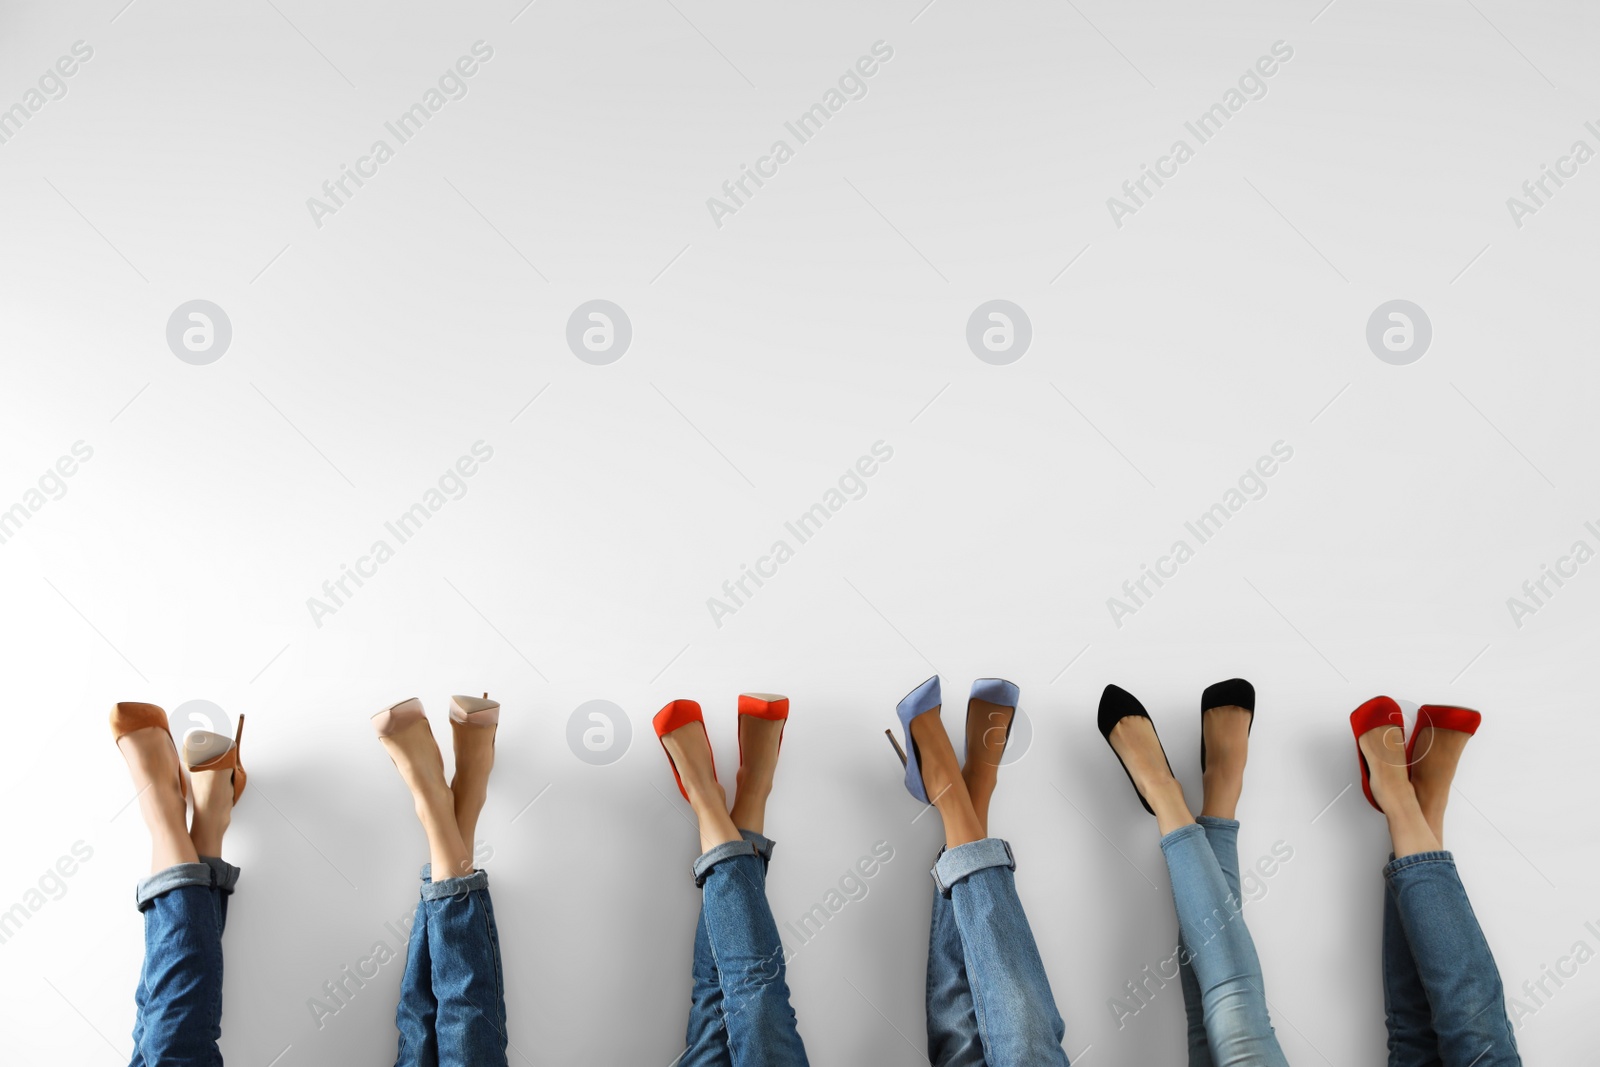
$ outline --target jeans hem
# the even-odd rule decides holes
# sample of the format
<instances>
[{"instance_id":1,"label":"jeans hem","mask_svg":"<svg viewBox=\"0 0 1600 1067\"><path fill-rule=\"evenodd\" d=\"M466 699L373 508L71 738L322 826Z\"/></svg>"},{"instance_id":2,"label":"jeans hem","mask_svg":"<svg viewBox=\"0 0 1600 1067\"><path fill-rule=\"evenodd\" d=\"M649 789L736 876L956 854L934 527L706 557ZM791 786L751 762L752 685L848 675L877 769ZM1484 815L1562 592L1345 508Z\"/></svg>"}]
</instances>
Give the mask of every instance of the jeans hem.
<instances>
[{"instance_id":1,"label":"jeans hem","mask_svg":"<svg viewBox=\"0 0 1600 1067\"><path fill-rule=\"evenodd\" d=\"M1454 867L1453 854L1447 850L1436 850L1416 853L1396 859L1391 859L1385 866L1383 872L1385 878L1390 879L1411 866L1432 863L1441 863Z\"/></svg>"},{"instance_id":2,"label":"jeans hem","mask_svg":"<svg viewBox=\"0 0 1600 1067\"><path fill-rule=\"evenodd\" d=\"M756 844L749 839L742 837L737 841L725 842L714 846L696 859L692 869L696 887L703 887L706 879L717 864L734 857L746 855L760 857L761 854Z\"/></svg>"},{"instance_id":3,"label":"jeans hem","mask_svg":"<svg viewBox=\"0 0 1600 1067\"><path fill-rule=\"evenodd\" d=\"M199 862L177 864L154 873L138 881L135 896L137 909L143 913L156 898L175 889L186 887L217 889L225 893L232 893L240 875L240 869L216 857L201 856Z\"/></svg>"},{"instance_id":4,"label":"jeans hem","mask_svg":"<svg viewBox=\"0 0 1600 1067\"><path fill-rule=\"evenodd\" d=\"M755 831L739 829L742 838L753 845L758 856L765 861L770 863L775 845L774 841Z\"/></svg>"},{"instance_id":5,"label":"jeans hem","mask_svg":"<svg viewBox=\"0 0 1600 1067\"><path fill-rule=\"evenodd\" d=\"M1163 836L1159 843L1164 854L1172 847L1192 837L1205 835L1205 827L1197 822L1185 825Z\"/></svg>"},{"instance_id":6,"label":"jeans hem","mask_svg":"<svg viewBox=\"0 0 1600 1067\"><path fill-rule=\"evenodd\" d=\"M420 900L437 900L465 895L476 890L486 890L488 886L488 872L481 868L468 875L436 881L431 879L431 864L424 864L421 870Z\"/></svg>"},{"instance_id":7,"label":"jeans hem","mask_svg":"<svg viewBox=\"0 0 1600 1067\"><path fill-rule=\"evenodd\" d=\"M1196 816L1196 822L1203 827L1214 829L1228 829L1237 830L1242 824L1237 820L1204 815Z\"/></svg>"},{"instance_id":8,"label":"jeans hem","mask_svg":"<svg viewBox=\"0 0 1600 1067\"><path fill-rule=\"evenodd\" d=\"M981 870L1002 866L1014 871L1016 864L1011 847L1005 840L991 837L968 843L942 851L930 873L940 894L948 897L956 884Z\"/></svg>"}]
</instances>

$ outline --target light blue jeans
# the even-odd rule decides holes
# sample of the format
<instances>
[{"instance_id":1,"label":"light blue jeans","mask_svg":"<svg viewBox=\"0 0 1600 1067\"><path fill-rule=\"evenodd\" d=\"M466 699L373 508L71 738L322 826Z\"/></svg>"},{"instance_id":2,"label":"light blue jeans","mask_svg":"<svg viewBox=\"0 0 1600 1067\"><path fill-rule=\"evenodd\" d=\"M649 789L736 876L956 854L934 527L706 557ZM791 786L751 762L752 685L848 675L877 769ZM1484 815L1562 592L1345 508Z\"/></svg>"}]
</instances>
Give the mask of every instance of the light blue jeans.
<instances>
[{"instance_id":1,"label":"light blue jeans","mask_svg":"<svg viewBox=\"0 0 1600 1067\"><path fill-rule=\"evenodd\" d=\"M480 869L464 877L432 882L430 865L423 865L419 904L411 930L396 1015L399 1040L396 1067L506 1067L508 1040L501 957L486 871Z\"/></svg>"},{"instance_id":2,"label":"light blue jeans","mask_svg":"<svg viewBox=\"0 0 1600 1067\"><path fill-rule=\"evenodd\" d=\"M1386 885L1383 926L1383 975L1390 1067L1521 1067L1512 1026L1506 1014L1504 992L1498 969L1472 909L1449 851L1417 853L1388 863L1384 870Z\"/></svg>"},{"instance_id":3,"label":"light blue jeans","mask_svg":"<svg viewBox=\"0 0 1600 1067\"><path fill-rule=\"evenodd\" d=\"M140 881L136 889L136 905L144 915L145 955L136 992L136 1018L130 1067L219 1067L223 1062L217 1043L221 1035L223 956L221 941L226 921L227 903L241 871L216 857L201 857L201 862L171 866Z\"/></svg>"},{"instance_id":4,"label":"light blue jeans","mask_svg":"<svg viewBox=\"0 0 1600 1067\"><path fill-rule=\"evenodd\" d=\"M1180 961L1189 1027L1189 1062L1192 1067L1287 1067L1287 1061L1277 1041L1269 1018L1260 963L1242 914L1237 849L1238 821L1202 816L1194 823L1177 829L1160 840L1167 864L1180 928Z\"/></svg>"},{"instance_id":5,"label":"light blue jeans","mask_svg":"<svg viewBox=\"0 0 1600 1067\"><path fill-rule=\"evenodd\" d=\"M741 830L742 840L718 845L698 858L694 865L695 882L702 890L702 905L694 944L691 1003L686 1036L687 1048L674 1067L809 1067L786 982L785 952L766 897L765 880L775 842L751 831Z\"/></svg>"},{"instance_id":6,"label":"light blue jeans","mask_svg":"<svg viewBox=\"0 0 1600 1067\"><path fill-rule=\"evenodd\" d=\"M1070 1067L1061 1045L1065 1029L1014 883L1015 861L1006 841L988 838L941 852L932 873L935 884L927 977L928 1056L933 1067Z\"/></svg>"}]
</instances>

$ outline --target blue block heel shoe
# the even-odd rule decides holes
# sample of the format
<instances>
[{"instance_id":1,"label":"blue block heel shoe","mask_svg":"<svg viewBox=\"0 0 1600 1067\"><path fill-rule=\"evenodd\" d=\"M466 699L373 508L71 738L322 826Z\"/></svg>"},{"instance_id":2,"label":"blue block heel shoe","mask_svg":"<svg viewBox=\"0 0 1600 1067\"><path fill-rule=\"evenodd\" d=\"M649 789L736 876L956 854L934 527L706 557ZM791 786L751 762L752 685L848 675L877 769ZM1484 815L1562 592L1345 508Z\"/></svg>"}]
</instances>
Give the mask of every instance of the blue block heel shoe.
<instances>
[{"instance_id":1,"label":"blue block heel shoe","mask_svg":"<svg viewBox=\"0 0 1600 1067\"><path fill-rule=\"evenodd\" d=\"M926 680L903 698L897 705L897 716L902 726L906 746L902 749L891 731L885 731L905 768L905 785L908 792L915 798L925 804L930 803L921 775L917 748L911 733L912 719L943 705L939 677L935 675Z\"/></svg>"},{"instance_id":2,"label":"blue block heel shoe","mask_svg":"<svg viewBox=\"0 0 1600 1067\"><path fill-rule=\"evenodd\" d=\"M999 678L983 678L975 681L971 689L967 714L967 736L970 746L973 703L980 700L1000 707L1011 709L1013 713L1006 725L1004 739L1001 747L1002 753L1009 738L1019 700L1019 688L1015 683ZM964 757L965 761L972 759L972 754L969 750Z\"/></svg>"}]
</instances>

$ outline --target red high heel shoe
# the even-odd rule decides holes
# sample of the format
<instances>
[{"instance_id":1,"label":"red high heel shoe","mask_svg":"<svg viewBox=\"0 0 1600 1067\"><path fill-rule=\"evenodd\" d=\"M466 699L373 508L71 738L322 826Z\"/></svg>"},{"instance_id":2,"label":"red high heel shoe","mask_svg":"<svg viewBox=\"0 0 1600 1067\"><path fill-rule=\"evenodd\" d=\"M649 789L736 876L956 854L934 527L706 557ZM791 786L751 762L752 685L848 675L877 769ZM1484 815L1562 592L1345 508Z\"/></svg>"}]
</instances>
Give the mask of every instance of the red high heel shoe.
<instances>
[{"instance_id":1,"label":"red high heel shoe","mask_svg":"<svg viewBox=\"0 0 1600 1067\"><path fill-rule=\"evenodd\" d=\"M1406 750L1408 774L1415 765L1413 754L1418 739L1424 727L1462 732L1470 736L1476 733L1483 717L1475 710L1454 706L1432 705L1419 706L1416 724Z\"/></svg>"},{"instance_id":2,"label":"red high heel shoe","mask_svg":"<svg viewBox=\"0 0 1600 1067\"><path fill-rule=\"evenodd\" d=\"M664 738L666 734L694 722L700 722L704 728L703 712L698 702L686 699L678 699L670 702L653 717L653 727L667 756L679 789L685 800L689 799L676 765L666 748ZM714 752L710 750L709 736L707 735L707 746L711 759L712 774L715 778Z\"/></svg>"},{"instance_id":3,"label":"red high heel shoe","mask_svg":"<svg viewBox=\"0 0 1600 1067\"><path fill-rule=\"evenodd\" d=\"M771 721L786 722L789 712L789 699L785 696L767 693L742 693L738 699L738 714ZM742 729L739 734L740 767L743 768ZM782 730L780 730L779 751L782 744Z\"/></svg>"},{"instance_id":4,"label":"red high heel shoe","mask_svg":"<svg viewBox=\"0 0 1600 1067\"><path fill-rule=\"evenodd\" d=\"M1351 714L1350 719L1353 732L1358 741L1362 735L1372 730L1387 727L1403 728L1403 714L1398 704L1388 696L1378 696L1362 704ZM1382 811L1372 793L1370 785L1370 771L1367 761L1358 744L1357 748L1361 771L1361 781L1364 794L1374 809Z\"/></svg>"}]
</instances>

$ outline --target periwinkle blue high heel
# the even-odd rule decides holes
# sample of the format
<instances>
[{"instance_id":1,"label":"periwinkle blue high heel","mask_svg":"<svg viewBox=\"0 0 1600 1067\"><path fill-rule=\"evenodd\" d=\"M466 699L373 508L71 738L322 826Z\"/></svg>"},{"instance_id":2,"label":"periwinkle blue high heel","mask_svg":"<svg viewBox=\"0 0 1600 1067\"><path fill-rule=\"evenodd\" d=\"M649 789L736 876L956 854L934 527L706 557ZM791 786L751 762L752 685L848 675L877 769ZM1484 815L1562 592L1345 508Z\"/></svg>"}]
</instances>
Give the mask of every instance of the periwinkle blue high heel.
<instances>
[{"instance_id":1,"label":"periwinkle blue high heel","mask_svg":"<svg viewBox=\"0 0 1600 1067\"><path fill-rule=\"evenodd\" d=\"M998 706L1012 709L1013 715L1007 723L1005 731L1005 742L1009 742L1011 728L1015 721L1015 713L1019 700L1019 688L1015 683L999 678L983 678L975 681L971 689L967 714L969 724L972 712L972 702L980 700ZM970 724L966 735L970 737ZM970 759L972 754L968 753L965 758Z\"/></svg>"},{"instance_id":2,"label":"periwinkle blue high heel","mask_svg":"<svg viewBox=\"0 0 1600 1067\"><path fill-rule=\"evenodd\" d=\"M895 740L891 731L885 731L905 767L905 785L909 793L916 799L925 804L930 803L921 775L917 747L911 733L911 724L913 719L942 705L942 699L939 676L935 675L926 680L903 698L897 705L897 716L902 726L905 739L904 750Z\"/></svg>"}]
</instances>

